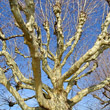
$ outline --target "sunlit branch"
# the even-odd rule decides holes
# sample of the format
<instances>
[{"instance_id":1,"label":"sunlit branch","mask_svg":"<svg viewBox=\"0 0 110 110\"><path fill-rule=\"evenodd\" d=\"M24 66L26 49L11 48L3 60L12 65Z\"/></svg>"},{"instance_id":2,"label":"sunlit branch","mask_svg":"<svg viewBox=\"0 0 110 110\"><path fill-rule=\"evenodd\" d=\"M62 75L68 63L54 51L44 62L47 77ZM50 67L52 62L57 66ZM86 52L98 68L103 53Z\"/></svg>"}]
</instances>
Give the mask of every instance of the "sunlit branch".
<instances>
[{"instance_id":1,"label":"sunlit branch","mask_svg":"<svg viewBox=\"0 0 110 110\"><path fill-rule=\"evenodd\" d=\"M5 39L5 37L4 32L3 34L1 27L0 30L0 38ZM2 42L3 45L2 50L6 50L6 43L7 42L3 41Z\"/></svg>"},{"instance_id":2,"label":"sunlit branch","mask_svg":"<svg viewBox=\"0 0 110 110\"><path fill-rule=\"evenodd\" d=\"M21 81L28 84L33 84L35 82L31 79L28 79L24 77L22 73L20 71L17 65L13 59L8 52L4 51L2 51L3 55L5 56L7 60L6 61L8 66L11 67L11 68L13 72L19 79Z\"/></svg>"},{"instance_id":3,"label":"sunlit branch","mask_svg":"<svg viewBox=\"0 0 110 110\"><path fill-rule=\"evenodd\" d=\"M57 49L56 54L57 60L61 61L61 58L63 53L62 49L63 51L64 41L64 37L62 28L61 23L62 25L61 12L61 6L60 2L55 2L57 3L53 6L53 10L56 17L56 20L54 26L54 33L57 37ZM58 61L57 62L58 64Z\"/></svg>"},{"instance_id":4,"label":"sunlit branch","mask_svg":"<svg viewBox=\"0 0 110 110\"><path fill-rule=\"evenodd\" d=\"M55 61L55 57L52 52L48 50L48 51L42 47L41 51L44 56L47 55L47 59L48 58L53 61ZM41 44L44 45L46 46L46 44Z\"/></svg>"},{"instance_id":5,"label":"sunlit branch","mask_svg":"<svg viewBox=\"0 0 110 110\"><path fill-rule=\"evenodd\" d=\"M3 84L5 84L3 83L7 80L5 80L5 76L4 72L2 68L0 68L0 83Z\"/></svg>"},{"instance_id":6,"label":"sunlit branch","mask_svg":"<svg viewBox=\"0 0 110 110\"><path fill-rule=\"evenodd\" d=\"M41 0L39 0L40 4L41 13L42 13L44 20L45 18L45 16L43 10L41 3Z\"/></svg>"},{"instance_id":7,"label":"sunlit branch","mask_svg":"<svg viewBox=\"0 0 110 110\"><path fill-rule=\"evenodd\" d=\"M92 73L98 66L97 61L95 64L94 62L93 68L86 73L85 73L78 77L73 80L77 80L76 81L80 79L81 79L81 78L86 76Z\"/></svg>"},{"instance_id":8,"label":"sunlit branch","mask_svg":"<svg viewBox=\"0 0 110 110\"><path fill-rule=\"evenodd\" d=\"M43 45L47 46L47 44L43 44L41 41L42 39L41 34L41 30L38 26L36 22L35 21L34 26L37 32L37 37L38 35L37 40L37 42L39 45L41 53L44 55L46 54L49 59L54 60L55 58L55 57L49 49L46 51L43 47ZM47 27L46 26L46 28L47 28ZM48 40L48 42L49 42L49 41ZM43 56L42 55L42 57L43 57Z\"/></svg>"},{"instance_id":9,"label":"sunlit branch","mask_svg":"<svg viewBox=\"0 0 110 110\"><path fill-rule=\"evenodd\" d=\"M109 86L105 86L104 89L108 91L109 93L110 91L110 90Z\"/></svg>"},{"instance_id":10,"label":"sunlit branch","mask_svg":"<svg viewBox=\"0 0 110 110\"><path fill-rule=\"evenodd\" d=\"M96 85L94 85L84 89L77 93L78 94L71 99L71 101L74 103L71 103L71 106L75 105L77 103L81 100L83 100L81 99L89 93L93 92L102 88L106 85L110 84L110 78L106 78L105 80L100 83Z\"/></svg>"},{"instance_id":11,"label":"sunlit branch","mask_svg":"<svg viewBox=\"0 0 110 110\"><path fill-rule=\"evenodd\" d=\"M83 10L84 10L87 4L87 0L84 0Z\"/></svg>"},{"instance_id":12,"label":"sunlit branch","mask_svg":"<svg viewBox=\"0 0 110 110\"><path fill-rule=\"evenodd\" d=\"M35 19L35 15L34 17L35 11L35 7L34 0L28 0L30 1L26 0L25 1L26 5L26 9L25 13L27 21L26 26L30 32L33 32L34 25Z\"/></svg>"},{"instance_id":13,"label":"sunlit branch","mask_svg":"<svg viewBox=\"0 0 110 110\"><path fill-rule=\"evenodd\" d=\"M45 84L42 84L42 88L47 92L50 97L52 96L52 91L50 87Z\"/></svg>"},{"instance_id":14,"label":"sunlit branch","mask_svg":"<svg viewBox=\"0 0 110 110\"><path fill-rule=\"evenodd\" d=\"M106 17L106 20L104 22L101 27L101 29L103 32L107 32L108 27L110 23L110 11Z\"/></svg>"},{"instance_id":15,"label":"sunlit branch","mask_svg":"<svg viewBox=\"0 0 110 110\"><path fill-rule=\"evenodd\" d=\"M92 58L92 56L97 55L94 57L98 57L98 56L101 51L100 52L101 48L103 52L105 48L106 50L110 44L110 38L109 40L110 37L106 31L107 31L108 26L110 23L110 14L109 12L108 16L107 16L105 21L104 24L105 27L102 28L102 32L101 33L98 37L93 47L84 54L79 60L74 63L68 71L64 74L63 75L61 79L64 81L64 80L68 78L77 71L84 62L88 61L89 58Z\"/></svg>"},{"instance_id":16,"label":"sunlit branch","mask_svg":"<svg viewBox=\"0 0 110 110\"><path fill-rule=\"evenodd\" d=\"M46 20L43 24L43 26L45 30L47 35L46 34L47 38L47 49L49 49L50 37L50 33L49 26L49 22L47 21Z\"/></svg>"},{"instance_id":17,"label":"sunlit branch","mask_svg":"<svg viewBox=\"0 0 110 110\"><path fill-rule=\"evenodd\" d=\"M15 53L17 53L24 57L25 58L30 58L30 56L26 56L19 51L17 47L15 47Z\"/></svg>"},{"instance_id":18,"label":"sunlit branch","mask_svg":"<svg viewBox=\"0 0 110 110\"><path fill-rule=\"evenodd\" d=\"M17 87L19 88L16 88L17 91L21 89L26 89L35 90L35 87L30 85L25 84L27 85L21 84Z\"/></svg>"},{"instance_id":19,"label":"sunlit branch","mask_svg":"<svg viewBox=\"0 0 110 110\"><path fill-rule=\"evenodd\" d=\"M24 101L16 90L12 87L10 83L6 78L2 68L0 68L0 83L4 85L8 90L15 98L17 102L18 105L19 103L19 106L23 109L28 108L26 109L34 110L35 110L35 109L27 106ZM13 102L13 104L14 104L14 103Z\"/></svg>"},{"instance_id":20,"label":"sunlit branch","mask_svg":"<svg viewBox=\"0 0 110 110\"><path fill-rule=\"evenodd\" d=\"M62 63L61 66L64 66L65 63L66 63L67 58L71 55L72 52L72 53L76 45L76 46L81 36L81 33L82 33L82 28L86 20L86 13L83 12L81 12L79 17L79 23L77 27L76 33L75 33L75 36L74 36L69 40L69 42L66 43L64 47L64 52L67 49L68 46L71 46L71 48L70 50L64 58L63 62ZM72 44L73 41L74 39L74 43ZM71 45L72 45L72 46Z\"/></svg>"},{"instance_id":21,"label":"sunlit branch","mask_svg":"<svg viewBox=\"0 0 110 110\"><path fill-rule=\"evenodd\" d=\"M29 35L30 37L30 34L23 19L20 12L18 2L17 0L9 0L10 5L12 13L13 13L14 17L17 22L17 23L22 31L24 32L24 36L29 40L30 40Z\"/></svg>"},{"instance_id":22,"label":"sunlit branch","mask_svg":"<svg viewBox=\"0 0 110 110\"><path fill-rule=\"evenodd\" d=\"M47 45L47 53L50 54L53 59L55 59L55 57L51 51L50 52L49 46L50 40L50 36L49 23L50 22L46 21L43 23L43 26L45 30L47 35L46 34L47 38L47 42L46 47Z\"/></svg>"},{"instance_id":23,"label":"sunlit branch","mask_svg":"<svg viewBox=\"0 0 110 110\"><path fill-rule=\"evenodd\" d=\"M33 54L32 59L32 67L34 75L35 83L34 83L36 94L37 101L41 104L39 105L43 105L41 106L45 105L45 107L46 107L50 106L48 104L48 100L44 97L42 89L42 85L41 76L41 69L40 60L39 56L34 56L35 54L39 55L38 54L37 52L33 52L33 50L31 54ZM47 103L47 105L44 104Z\"/></svg>"},{"instance_id":24,"label":"sunlit branch","mask_svg":"<svg viewBox=\"0 0 110 110\"><path fill-rule=\"evenodd\" d=\"M69 82L68 83L66 90L67 93L69 93L69 92L75 83L75 81L76 83L75 78L77 78L78 75L86 69L89 65L89 63L86 63L83 67L78 70L72 77L71 79L65 81Z\"/></svg>"},{"instance_id":25,"label":"sunlit branch","mask_svg":"<svg viewBox=\"0 0 110 110\"><path fill-rule=\"evenodd\" d=\"M22 3L21 1L18 1L18 3L20 11L24 11L25 14L26 8Z\"/></svg>"},{"instance_id":26,"label":"sunlit branch","mask_svg":"<svg viewBox=\"0 0 110 110\"><path fill-rule=\"evenodd\" d=\"M32 108L28 106L25 104L24 99L22 99L18 92L12 87L10 83L6 80L7 81L3 84L8 90L15 98L17 100L17 104L19 104L19 105L22 109L26 109L35 110L35 108Z\"/></svg>"},{"instance_id":27,"label":"sunlit branch","mask_svg":"<svg viewBox=\"0 0 110 110\"><path fill-rule=\"evenodd\" d=\"M52 71L52 70L48 64L47 59L47 57L43 57L45 58L42 58L42 68L44 71L49 77L50 79L52 77L52 73L51 75Z\"/></svg>"},{"instance_id":28,"label":"sunlit branch","mask_svg":"<svg viewBox=\"0 0 110 110\"><path fill-rule=\"evenodd\" d=\"M14 78L15 83L16 81L16 86L15 86L17 91L21 89L28 89L35 90L35 87L32 85L27 84L23 84L19 79L18 81L18 78L14 72L13 71L13 76L10 77L8 81L10 81L12 77L13 78ZM4 71L4 70L3 69L3 71Z\"/></svg>"},{"instance_id":29,"label":"sunlit branch","mask_svg":"<svg viewBox=\"0 0 110 110\"><path fill-rule=\"evenodd\" d=\"M43 53L42 58L42 68L47 75L51 78L51 74L52 70L48 64L47 59L47 57L53 60L55 59L55 57L49 49L50 37L50 33L48 21L45 21L43 24L43 26L47 34L47 42L46 47L47 45L47 50L45 50L41 45L40 49L41 48L42 55ZM49 55L50 53L51 57Z\"/></svg>"},{"instance_id":30,"label":"sunlit branch","mask_svg":"<svg viewBox=\"0 0 110 110\"><path fill-rule=\"evenodd\" d=\"M87 60L92 56L99 50L101 46L101 42L100 41L96 41L95 45L89 50L88 51L85 55L84 55L77 61L73 64L69 70L65 73L64 74L62 77L63 81L64 80L68 78L77 71L84 62L86 62L86 60Z\"/></svg>"},{"instance_id":31,"label":"sunlit branch","mask_svg":"<svg viewBox=\"0 0 110 110\"><path fill-rule=\"evenodd\" d=\"M90 0L88 0L86 4L84 6L88 5L86 9L85 9L87 13L89 9L89 8L93 6L91 5L95 5L96 1L95 3L94 0L88 1Z\"/></svg>"}]
</instances>

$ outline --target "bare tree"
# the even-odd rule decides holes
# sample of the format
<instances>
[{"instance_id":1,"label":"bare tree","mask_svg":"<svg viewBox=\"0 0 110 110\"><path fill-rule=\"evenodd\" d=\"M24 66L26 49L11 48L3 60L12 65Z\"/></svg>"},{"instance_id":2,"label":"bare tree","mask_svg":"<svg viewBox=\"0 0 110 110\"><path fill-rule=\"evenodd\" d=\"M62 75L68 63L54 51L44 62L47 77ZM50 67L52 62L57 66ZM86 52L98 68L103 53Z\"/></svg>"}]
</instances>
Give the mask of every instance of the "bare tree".
<instances>
[{"instance_id":1,"label":"bare tree","mask_svg":"<svg viewBox=\"0 0 110 110\"><path fill-rule=\"evenodd\" d=\"M109 48L110 44L110 34L108 33L108 29L110 22L110 12L107 13L107 3L103 0L44 0L46 1L40 0L36 1L32 0L7 0L3 1L0 1L0 6L2 10L0 15L2 19L1 20L0 37L2 45L0 45L1 48L0 53L1 58L0 71L0 83L6 87L8 91L12 94L16 101L11 101L7 99L6 101L13 106L17 104L24 110L71 110L74 105L80 101L88 94L104 87L110 83L110 78L107 78L95 85L80 89L77 82L84 77L91 73L97 68L97 64L96 60L99 55L105 50ZM31 97L23 98L19 91L25 89L35 91L35 95L31 96ZM32 98L36 99L40 107L30 107L24 102L31 99L32 99ZM80 90L71 98L67 97L73 86L77 86ZM49 84L44 81L44 73L48 76ZM74 57L72 65L68 65L69 60L70 57ZM90 69L88 68L91 62L93 62L93 67ZM88 72L84 73L87 68ZM64 70L65 66L68 69ZM29 68L28 63L30 63L30 67ZM88 42L85 45L84 42ZM93 39L94 41L89 42ZM76 53L74 52L79 49ZM9 10L6 12L4 11ZM66 87L65 82L67 85Z\"/></svg>"}]
</instances>

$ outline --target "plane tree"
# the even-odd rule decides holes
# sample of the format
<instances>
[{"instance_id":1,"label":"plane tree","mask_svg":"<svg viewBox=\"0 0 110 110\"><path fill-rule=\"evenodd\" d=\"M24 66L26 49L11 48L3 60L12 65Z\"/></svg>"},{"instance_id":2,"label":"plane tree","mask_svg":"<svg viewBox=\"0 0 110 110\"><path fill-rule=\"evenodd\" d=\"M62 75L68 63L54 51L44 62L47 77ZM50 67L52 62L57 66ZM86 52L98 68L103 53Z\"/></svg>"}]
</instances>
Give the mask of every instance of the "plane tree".
<instances>
[{"instance_id":1,"label":"plane tree","mask_svg":"<svg viewBox=\"0 0 110 110\"><path fill-rule=\"evenodd\" d=\"M71 99L68 96L73 86L77 86L80 85L80 80L84 77L92 73L96 69L98 65L96 59L102 52L110 47L110 35L108 29L110 22L110 12L107 12L108 4L103 0L60 0L41 0L37 1L31 0L6 0L4 1L0 1L0 6L2 11L0 11L1 20L0 29L0 38L1 42L0 49L1 62L0 67L0 82L12 95L16 99L12 102L8 100L10 108L11 107L17 104L24 110L72 110L72 107L83 99L88 94L104 87L110 83L110 77L107 78L95 85L80 89ZM18 91L25 89L35 91L35 95L27 98L23 98ZM30 107L24 102L33 98L34 98L37 100L39 107ZM48 76L49 84L46 84L46 81L43 80L44 74ZM28 68L26 62L30 61L32 68ZM70 57L74 60L69 66L67 62L71 62ZM93 62L92 69L88 68ZM31 70L26 73L27 68ZM30 77L30 71L32 72Z\"/></svg>"}]
</instances>

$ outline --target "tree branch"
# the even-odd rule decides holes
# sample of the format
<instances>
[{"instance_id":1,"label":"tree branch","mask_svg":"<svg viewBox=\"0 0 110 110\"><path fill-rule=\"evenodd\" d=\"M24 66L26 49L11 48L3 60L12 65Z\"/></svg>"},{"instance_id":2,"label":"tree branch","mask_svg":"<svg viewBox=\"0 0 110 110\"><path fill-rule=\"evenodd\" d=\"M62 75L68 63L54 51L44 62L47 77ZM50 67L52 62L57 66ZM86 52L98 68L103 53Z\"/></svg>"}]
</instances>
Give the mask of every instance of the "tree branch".
<instances>
[{"instance_id":1,"label":"tree branch","mask_svg":"<svg viewBox=\"0 0 110 110\"><path fill-rule=\"evenodd\" d=\"M73 80L77 80L81 79L81 78L86 76L92 73L98 66L97 62L95 62L92 69L90 70L86 73L85 73L78 77Z\"/></svg>"},{"instance_id":2,"label":"tree branch","mask_svg":"<svg viewBox=\"0 0 110 110\"><path fill-rule=\"evenodd\" d=\"M17 102L17 105L18 103L20 107L24 110L26 109L35 110L35 108L28 107L25 103L23 99L22 97L21 99L21 97L17 91L12 87L10 83L6 78L4 72L2 68L0 68L0 83L2 83L8 90L15 98ZM14 104L14 103L13 102L13 104Z\"/></svg>"},{"instance_id":3,"label":"tree branch","mask_svg":"<svg viewBox=\"0 0 110 110\"><path fill-rule=\"evenodd\" d=\"M0 53L3 53L1 54L5 56L7 60L6 61L8 66L10 66L12 70L14 75L18 77L20 81L25 83L28 84L32 84L30 85L34 84L34 81L32 79L28 79L24 77L22 73L20 71L16 63L7 51L3 51Z\"/></svg>"},{"instance_id":4,"label":"tree branch","mask_svg":"<svg viewBox=\"0 0 110 110\"><path fill-rule=\"evenodd\" d=\"M67 80L68 84L66 90L67 93L69 93L69 92L75 83L76 82L75 79L78 75L86 69L89 65L89 63L86 63L83 67L78 70L72 77L71 79Z\"/></svg>"},{"instance_id":5,"label":"tree branch","mask_svg":"<svg viewBox=\"0 0 110 110\"><path fill-rule=\"evenodd\" d=\"M93 47L86 52L78 61L76 61L66 73L64 73L61 79L63 81L64 81L77 71L83 63L84 63L93 56L96 55L95 58L99 56L98 55L110 46L110 37L107 33L106 31L107 31L108 26L110 23L110 11L108 15L106 18L104 23L105 25L103 26L105 26L102 30L101 34L99 35Z\"/></svg>"},{"instance_id":6,"label":"tree branch","mask_svg":"<svg viewBox=\"0 0 110 110\"><path fill-rule=\"evenodd\" d=\"M50 51L49 46L50 40L50 36L49 23L50 22L46 21L43 23L43 26L45 30L47 35L46 34L47 38L47 45L46 43L47 49L47 53L49 53L50 54L52 58L50 59L55 60L55 58L54 54Z\"/></svg>"},{"instance_id":7,"label":"tree branch","mask_svg":"<svg viewBox=\"0 0 110 110\"><path fill-rule=\"evenodd\" d=\"M5 38L4 39L1 35L0 38L3 42L4 41L7 40L18 37L23 37L23 33L22 35L15 35Z\"/></svg>"},{"instance_id":8,"label":"tree branch","mask_svg":"<svg viewBox=\"0 0 110 110\"><path fill-rule=\"evenodd\" d=\"M104 104L108 102L109 101L105 101L101 99L101 98L94 94L93 93L93 97L101 101L101 104Z\"/></svg>"},{"instance_id":9,"label":"tree branch","mask_svg":"<svg viewBox=\"0 0 110 110\"><path fill-rule=\"evenodd\" d=\"M78 23L77 30L76 30L75 36L72 37L71 39L69 40L69 42L66 43L64 47L64 50L63 51L65 51L67 49L67 47L71 46L71 48L70 51L67 53L67 55L64 57L64 59L62 63L61 66L64 66L65 63L66 63L67 58L70 56L73 51L76 45L76 46L82 34L82 28L86 20L88 18L86 17L86 13L85 13L81 11L80 16L79 16L79 23ZM76 40L74 41L73 45L72 45L73 40ZM72 45L72 46L71 45Z\"/></svg>"},{"instance_id":10,"label":"tree branch","mask_svg":"<svg viewBox=\"0 0 110 110\"><path fill-rule=\"evenodd\" d=\"M9 0L10 5L12 13L13 13L14 17L18 24L20 28L24 33L24 35L26 38L26 39L30 40L29 35L30 37L30 34L27 28L25 23L22 18L19 8L19 6L17 0Z\"/></svg>"},{"instance_id":11,"label":"tree branch","mask_svg":"<svg viewBox=\"0 0 110 110\"><path fill-rule=\"evenodd\" d=\"M61 6L60 2L55 2L57 3L53 6L53 10L56 17L56 20L54 26L54 33L57 37L57 51L56 52L57 60L61 61L61 59L63 52L64 41L64 37L61 24L62 23L61 14ZM56 60L56 62L57 62L57 61Z\"/></svg>"},{"instance_id":12,"label":"tree branch","mask_svg":"<svg viewBox=\"0 0 110 110\"><path fill-rule=\"evenodd\" d=\"M52 91L52 89L45 84L42 84L42 88L48 93L49 97L52 97L53 96Z\"/></svg>"},{"instance_id":13,"label":"tree branch","mask_svg":"<svg viewBox=\"0 0 110 110\"><path fill-rule=\"evenodd\" d=\"M26 101L36 97L35 95L27 98L24 98L24 101Z\"/></svg>"},{"instance_id":14,"label":"tree branch","mask_svg":"<svg viewBox=\"0 0 110 110\"><path fill-rule=\"evenodd\" d=\"M48 108L48 100L46 100L43 94L42 87L41 74L40 60L39 57L35 57L33 58L32 59L32 69L34 74L35 86L36 93L36 97L41 107L42 106L46 106L44 107ZM47 103L46 105L44 104Z\"/></svg>"},{"instance_id":15,"label":"tree branch","mask_svg":"<svg viewBox=\"0 0 110 110\"><path fill-rule=\"evenodd\" d=\"M48 55L47 51L43 49L42 58L42 68L47 75L51 78L52 76L51 72L52 74L52 70L48 64L47 59Z\"/></svg>"},{"instance_id":16,"label":"tree branch","mask_svg":"<svg viewBox=\"0 0 110 110\"><path fill-rule=\"evenodd\" d=\"M110 100L106 101L102 100L101 98L94 94L93 93L93 97L99 100L100 100L101 104L105 106L101 109L103 109L108 105L110 104ZM104 105L105 104L107 105Z\"/></svg>"},{"instance_id":17,"label":"tree branch","mask_svg":"<svg viewBox=\"0 0 110 110\"><path fill-rule=\"evenodd\" d=\"M3 33L1 27L0 29L0 38L5 39L5 35ZM6 43L7 42L3 41L2 42L3 45L2 50L6 50Z\"/></svg>"},{"instance_id":18,"label":"tree branch","mask_svg":"<svg viewBox=\"0 0 110 110\"><path fill-rule=\"evenodd\" d=\"M25 56L24 54L20 53L20 52L16 46L15 48L15 53L17 53L24 57L25 58L30 58L30 56Z\"/></svg>"},{"instance_id":19,"label":"tree branch","mask_svg":"<svg viewBox=\"0 0 110 110\"><path fill-rule=\"evenodd\" d=\"M84 89L77 93L77 95L73 97L70 101L74 102L70 104L72 105L71 106L75 105L77 103L81 100L82 100L83 97L90 93L100 89L109 84L110 84L110 78L106 78L105 80L100 83L96 85L94 85Z\"/></svg>"},{"instance_id":20,"label":"tree branch","mask_svg":"<svg viewBox=\"0 0 110 110\"><path fill-rule=\"evenodd\" d=\"M30 32L33 32L34 24L35 20L34 16L35 12L35 7L34 0L25 0L26 5L26 9L25 13L27 21L26 27L27 27Z\"/></svg>"},{"instance_id":21,"label":"tree branch","mask_svg":"<svg viewBox=\"0 0 110 110\"><path fill-rule=\"evenodd\" d=\"M26 105L23 98L21 98L21 97L17 91L12 87L10 83L6 80L7 81L3 84L8 90L15 98L17 101L17 105L18 103L20 107L24 110L26 109L35 110L35 108L30 108L32 107L27 106L27 103Z\"/></svg>"}]
</instances>

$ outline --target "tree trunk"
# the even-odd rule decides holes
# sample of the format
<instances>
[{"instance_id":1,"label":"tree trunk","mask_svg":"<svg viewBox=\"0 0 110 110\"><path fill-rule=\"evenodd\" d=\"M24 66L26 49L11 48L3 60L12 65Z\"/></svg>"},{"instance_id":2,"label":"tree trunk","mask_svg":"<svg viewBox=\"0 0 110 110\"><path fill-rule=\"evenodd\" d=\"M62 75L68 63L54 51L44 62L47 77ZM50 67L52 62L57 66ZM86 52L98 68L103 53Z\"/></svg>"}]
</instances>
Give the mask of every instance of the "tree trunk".
<instances>
[{"instance_id":1,"label":"tree trunk","mask_svg":"<svg viewBox=\"0 0 110 110\"><path fill-rule=\"evenodd\" d=\"M51 98L50 100L49 98L50 102L49 100L50 104L49 102L49 108L43 110L72 110L72 108L69 104L68 99L67 101L67 96L65 92L66 91L61 91L57 90L53 92L53 96ZM46 104L46 103L45 102L45 104Z\"/></svg>"}]
</instances>

